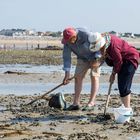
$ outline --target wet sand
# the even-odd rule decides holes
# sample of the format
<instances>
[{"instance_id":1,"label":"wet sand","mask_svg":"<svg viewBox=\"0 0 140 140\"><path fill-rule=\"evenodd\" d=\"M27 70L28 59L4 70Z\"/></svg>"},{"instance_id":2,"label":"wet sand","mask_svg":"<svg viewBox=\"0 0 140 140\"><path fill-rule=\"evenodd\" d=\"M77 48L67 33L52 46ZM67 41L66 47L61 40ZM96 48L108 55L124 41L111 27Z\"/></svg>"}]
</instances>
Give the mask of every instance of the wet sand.
<instances>
[{"instance_id":1,"label":"wet sand","mask_svg":"<svg viewBox=\"0 0 140 140\"><path fill-rule=\"evenodd\" d=\"M64 77L64 73L63 71L61 72L55 72L55 71L51 73L25 73L27 72L23 73L19 73L21 72L7 74L1 73L0 75L1 79L0 77L0 83L59 83L57 84L61 83ZM110 74L102 74L100 77L100 83L108 83ZM134 76L133 83L140 83L140 74L135 74ZM88 73L87 72L85 79L84 77L84 82L90 82L90 77ZM72 83L75 81L73 80L70 82ZM73 77L73 74L71 74L71 77ZM116 84L117 80L115 80L115 82ZM117 77L115 78L117 79Z\"/></svg>"},{"instance_id":2,"label":"wet sand","mask_svg":"<svg viewBox=\"0 0 140 140\"><path fill-rule=\"evenodd\" d=\"M1 108L0 113L0 128L1 130L0 135L0 139L7 140L83 140L87 139L92 140L124 140L140 138L140 95L132 95L132 101L131 103L134 111L134 115L129 123L122 124L118 124L115 122L113 114L110 114L111 118L107 119L104 118L103 115L106 98L106 96L97 96L96 105L94 111L64 111L60 109L50 108L48 105L48 101L42 99L29 106L23 106L28 103L36 97L34 96L19 96L10 95L6 96L0 96L0 104ZM113 95L110 100L109 107L116 107L121 106L120 101L118 96ZM89 95L81 95L81 108L88 102ZM71 103L72 99L72 95L65 95L65 100L66 98L67 103Z\"/></svg>"},{"instance_id":3,"label":"wet sand","mask_svg":"<svg viewBox=\"0 0 140 140\"><path fill-rule=\"evenodd\" d=\"M64 111L60 109L50 108L48 105L48 100L39 100L30 106L23 106L28 103L37 97L37 95L32 96L30 95L20 96L10 95L10 92L9 95L0 95L0 128L1 130L0 135L0 139L7 140L82 140L86 139L97 140L125 140L132 139L132 140L140 138L140 96L139 92L138 95L132 94L132 100L131 104L134 111L134 115L129 123L122 124L118 124L115 122L113 114L110 114L112 119L106 120L103 117L103 115L106 99L107 92L105 95L98 95L96 102L95 110L91 111ZM33 83L45 82L48 83L50 82L59 83L61 82L64 75L64 73L59 73L55 72L48 74L25 74L27 73L18 74L14 73L10 74L1 74L0 83ZM119 97L119 95L111 95L110 103L109 104L109 108L115 108L120 106L121 104ZM89 94L81 94L81 108L85 106L89 98ZM109 75L108 74L104 75L101 75L100 79L100 83L108 82ZM64 96L68 104L72 103L72 99L73 95L69 95L69 94ZM84 81L85 83L90 81L88 73ZM134 82L139 83L139 79L136 75Z\"/></svg>"}]
</instances>

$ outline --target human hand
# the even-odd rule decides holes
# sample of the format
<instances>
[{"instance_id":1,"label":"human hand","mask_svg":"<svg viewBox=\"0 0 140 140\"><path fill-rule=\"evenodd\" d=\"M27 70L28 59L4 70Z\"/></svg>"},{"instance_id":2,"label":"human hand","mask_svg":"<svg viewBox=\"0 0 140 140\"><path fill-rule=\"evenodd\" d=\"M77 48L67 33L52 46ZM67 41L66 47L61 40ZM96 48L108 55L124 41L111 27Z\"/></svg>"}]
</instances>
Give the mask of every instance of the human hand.
<instances>
[{"instance_id":1,"label":"human hand","mask_svg":"<svg viewBox=\"0 0 140 140\"><path fill-rule=\"evenodd\" d=\"M70 82L69 77L70 79L70 73L69 72L65 72L65 76L63 80L63 84L65 85L69 83Z\"/></svg>"}]
</instances>

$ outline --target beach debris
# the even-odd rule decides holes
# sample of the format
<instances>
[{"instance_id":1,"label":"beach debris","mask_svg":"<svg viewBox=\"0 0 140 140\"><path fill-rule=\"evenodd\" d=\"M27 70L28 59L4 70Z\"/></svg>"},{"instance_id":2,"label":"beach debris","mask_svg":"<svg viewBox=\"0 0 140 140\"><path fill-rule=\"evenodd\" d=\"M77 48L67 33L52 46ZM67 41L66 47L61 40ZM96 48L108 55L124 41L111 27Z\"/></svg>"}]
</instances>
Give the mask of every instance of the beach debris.
<instances>
[{"instance_id":1,"label":"beach debris","mask_svg":"<svg viewBox=\"0 0 140 140\"><path fill-rule=\"evenodd\" d=\"M62 136L62 134L54 132L42 132L42 134L44 134L48 136L52 136L57 137L58 136Z\"/></svg>"},{"instance_id":2,"label":"beach debris","mask_svg":"<svg viewBox=\"0 0 140 140\"><path fill-rule=\"evenodd\" d=\"M76 121L76 125L77 124L83 125L90 124L90 120L86 119L88 120L84 119L86 120L83 119L79 119L81 120Z\"/></svg>"},{"instance_id":3,"label":"beach debris","mask_svg":"<svg viewBox=\"0 0 140 140\"><path fill-rule=\"evenodd\" d=\"M42 125L38 122L35 121L33 122L28 126L35 126L33 127L40 126Z\"/></svg>"},{"instance_id":4,"label":"beach debris","mask_svg":"<svg viewBox=\"0 0 140 140\"><path fill-rule=\"evenodd\" d=\"M133 119L129 122L127 122L122 125L126 126L126 129L123 130L124 133L128 133L139 132L140 134L140 122L136 121Z\"/></svg>"},{"instance_id":5,"label":"beach debris","mask_svg":"<svg viewBox=\"0 0 140 140\"><path fill-rule=\"evenodd\" d=\"M49 46L41 48L39 47L35 48L35 50L61 50L63 49L59 46L58 46L52 45L54 46Z\"/></svg>"},{"instance_id":6,"label":"beach debris","mask_svg":"<svg viewBox=\"0 0 140 140\"><path fill-rule=\"evenodd\" d=\"M85 139L86 140L91 140L89 139L93 140L91 139L98 140L108 140L108 136L104 135L102 135L94 133L72 133L74 134L70 134L68 140L81 140Z\"/></svg>"},{"instance_id":7,"label":"beach debris","mask_svg":"<svg viewBox=\"0 0 140 140\"><path fill-rule=\"evenodd\" d=\"M24 139L20 139L23 140L32 140L28 138L22 138Z\"/></svg>"},{"instance_id":8,"label":"beach debris","mask_svg":"<svg viewBox=\"0 0 140 140\"><path fill-rule=\"evenodd\" d=\"M14 130L10 132L9 131L5 132L0 132L0 138L8 137L20 135L31 135L31 132L27 131L29 132L26 131L18 130Z\"/></svg>"},{"instance_id":9,"label":"beach debris","mask_svg":"<svg viewBox=\"0 0 140 140\"><path fill-rule=\"evenodd\" d=\"M37 136L32 137L32 139L30 140L43 140L44 137L39 135Z\"/></svg>"},{"instance_id":10,"label":"beach debris","mask_svg":"<svg viewBox=\"0 0 140 140\"><path fill-rule=\"evenodd\" d=\"M10 128L10 124L2 124L4 125L0 125L0 129L1 131L4 130L12 130L14 129Z\"/></svg>"},{"instance_id":11,"label":"beach debris","mask_svg":"<svg viewBox=\"0 0 140 140\"><path fill-rule=\"evenodd\" d=\"M113 118L112 117L110 114L105 114L104 116L105 120L109 120Z\"/></svg>"},{"instance_id":12,"label":"beach debris","mask_svg":"<svg viewBox=\"0 0 140 140\"><path fill-rule=\"evenodd\" d=\"M19 75L24 74L29 74L25 72L12 71L7 71L3 73L6 74L15 74Z\"/></svg>"},{"instance_id":13,"label":"beach debris","mask_svg":"<svg viewBox=\"0 0 140 140\"><path fill-rule=\"evenodd\" d=\"M92 117L91 122L105 122L110 120L114 120L114 115L109 113L105 114L101 113L97 114L96 116Z\"/></svg>"},{"instance_id":14,"label":"beach debris","mask_svg":"<svg viewBox=\"0 0 140 140\"><path fill-rule=\"evenodd\" d=\"M39 140L43 139L70 140L81 140L85 139L106 140L111 139L114 133L114 137L118 136L118 139L123 139L124 135L126 137L135 136L139 135L140 131L140 125L138 113L140 108L138 103L140 99L132 96L133 106L135 109L135 115L133 119L131 119L129 123L119 124L115 123L114 115L110 113L110 114L106 113L106 117L102 112L104 104L99 104L100 107L102 107L102 110L97 109L97 110L90 112L86 111L84 112L80 110L78 112L70 111L64 111L58 108L50 107L48 105L48 101L44 100L39 100L35 103L29 106L23 106L23 108L20 107L32 99L35 99L36 95L32 96L23 96L5 95L0 97L0 102L2 107L9 106L10 105L12 109L1 112L0 137L2 139L13 139L15 136L15 139L19 138L22 140ZM72 102L72 94L65 94L65 98L68 103ZM111 106L115 103L118 98L116 100L116 95L112 95ZM97 96L97 101L100 101L107 96ZM87 99L89 96L85 95L81 95L82 97ZM110 134L107 132L113 132ZM6 116L6 119L3 117ZM80 105L84 105L84 103ZM97 106L98 108L98 103Z\"/></svg>"}]
</instances>

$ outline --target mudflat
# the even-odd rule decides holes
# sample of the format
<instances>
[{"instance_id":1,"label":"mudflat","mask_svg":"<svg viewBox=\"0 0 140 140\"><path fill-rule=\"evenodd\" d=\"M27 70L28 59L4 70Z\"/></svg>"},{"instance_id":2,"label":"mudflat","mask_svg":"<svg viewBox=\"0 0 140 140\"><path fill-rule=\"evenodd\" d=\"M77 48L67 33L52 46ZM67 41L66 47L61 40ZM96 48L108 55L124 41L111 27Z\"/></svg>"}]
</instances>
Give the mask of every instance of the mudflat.
<instances>
[{"instance_id":1,"label":"mudflat","mask_svg":"<svg viewBox=\"0 0 140 140\"><path fill-rule=\"evenodd\" d=\"M109 119L105 119L103 114L107 97L107 91L101 96L98 92L95 108L90 111L82 111L82 108L87 104L90 95L82 93L81 96L81 109L77 111L65 111L61 109L52 108L48 106L48 95L45 99L41 99L31 105L27 106L25 105L36 98L40 95L32 95L16 96L12 94L4 95L0 95L0 127L1 131L0 134L0 138L4 140L78 140L88 139L99 140L129 140L140 139L140 94L132 94L132 98L131 103L134 113L134 114L129 123L119 124L115 122L114 116L107 108L107 113L109 113L110 117ZM45 83L49 83L49 82L58 84L62 82L62 78L64 77L64 73L58 72L57 71L52 73L39 74L31 73L6 73L0 74L0 83L38 83L42 82ZM119 95L111 95L109 104L109 108L116 108L121 106ZM100 83L107 83L109 78L109 74L105 74L100 76ZM68 104L72 104L73 94L65 94L65 99ZM91 82L88 73L85 78L84 83ZM134 82L139 83L140 75L134 77ZM55 94L55 91L51 93Z\"/></svg>"},{"instance_id":2,"label":"mudflat","mask_svg":"<svg viewBox=\"0 0 140 140\"><path fill-rule=\"evenodd\" d=\"M134 111L134 114L129 123L119 124L116 123L113 114L108 112L110 116L109 118L105 118L103 114L106 100L106 96L100 95L97 96L96 104L94 110L88 111L80 111L82 110L74 111L65 111L60 109L52 108L48 107L48 101L45 99L38 100L38 101L31 105L27 106L25 105L36 98L36 96L28 96L30 95L22 96L17 96L8 94L10 95L4 96L0 96L0 127L1 131L0 134L0 138L4 140L76 140L80 139L81 140L85 139L98 140L127 140L132 139L132 140L140 138L140 95L132 95L132 100L131 104ZM109 104L109 108L115 108L120 106L120 100L118 95L112 95ZM81 109L85 106L90 96L84 93L81 97ZM66 94L65 97L66 101L70 104L72 101L72 95Z\"/></svg>"},{"instance_id":3,"label":"mudflat","mask_svg":"<svg viewBox=\"0 0 140 140\"><path fill-rule=\"evenodd\" d=\"M80 110L76 111L65 111L61 109L52 108L48 106L48 98L41 99L31 105L26 106L29 102L37 98L40 95L28 95L20 96L13 95L9 91L8 95L0 95L0 139L5 140L113 140L133 140L140 139L140 93L132 94L131 106L133 107L134 114L129 123L119 124L116 123L114 116L109 110L109 108L116 108L122 105L118 94L116 95L111 95L111 96L107 112L110 117L106 119L103 114L107 97L107 91L102 96L98 93L94 110L88 111L82 111L82 109L87 103L89 99L89 94L81 93L81 106ZM0 63L5 64L30 64L39 65L43 64L48 65L58 65L62 64L62 58L61 60L62 51L53 51L31 50L2 50L0 53L1 58ZM0 73L0 83L8 84L9 83L54 83L58 84L62 82L64 76L63 72L54 71L53 73L25 73L15 72L17 73L8 72L8 68L6 73ZM100 78L100 83L108 83L109 74L103 74ZM73 94L65 94L65 99L68 104L72 104ZM134 76L133 83L140 83L140 75L138 74ZM88 73L85 78L84 83L91 82ZM134 42L137 44L139 42ZM72 83L75 81L71 81ZM52 93L55 94L55 92Z\"/></svg>"}]
</instances>

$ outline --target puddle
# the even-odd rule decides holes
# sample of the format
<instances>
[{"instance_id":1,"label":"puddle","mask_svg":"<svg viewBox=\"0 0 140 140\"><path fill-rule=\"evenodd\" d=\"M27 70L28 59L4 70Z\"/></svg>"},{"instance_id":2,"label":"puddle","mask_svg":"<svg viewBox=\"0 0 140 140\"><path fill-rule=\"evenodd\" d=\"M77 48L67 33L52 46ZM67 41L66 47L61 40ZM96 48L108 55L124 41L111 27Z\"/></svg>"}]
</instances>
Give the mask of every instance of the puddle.
<instances>
[{"instance_id":1,"label":"puddle","mask_svg":"<svg viewBox=\"0 0 140 140\"><path fill-rule=\"evenodd\" d=\"M0 112L4 113L2 112L5 111L7 108L3 106L0 106Z\"/></svg>"},{"instance_id":2,"label":"puddle","mask_svg":"<svg viewBox=\"0 0 140 140\"><path fill-rule=\"evenodd\" d=\"M60 84L52 83L47 84L45 83L32 83L28 84L16 83L0 83L0 94L8 94L23 95L27 95L40 94L38 93L44 94L44 92L46 92ZM3 73L7 71L13 71L31 73L50 73L57 72L64 73L64 71L62 69L62 65L55 66L53 65L36 65L18 64L8 64L6 65L0 64L0 73ZM56 94L56 92L69 93L74 93L74 85L70 83L70 84L61 87L54 91ZM99 92L100 94L107 93L108 91L108 83L101 83L100 86ZM138 94L136 93L140 93L140 83L134 83L132 86L132 92ZM106 74L111 72L112 70L112 68L107 66L102 66L101 69L101 73L105 73ZM83 89L82 93L90 93L90 83L84 83ZM111 89L115 89L117 90L112 90L111 94L118 94L117 85L115 84L113 84L113 88ZM75 66L72 66L71 71L71 73L74 73L75 69ZM136 73L140 73L140 66Z\"/></svg>"},{"instance_id":3,"label":"puddle","mask_svg":"<svg viewBox=\"0 0 140 140\"><path fill-rule=\"evenodd\" d=\"M20 84L14 83L3 83L5 84L0 83L0 94L9 95L7 94L24 95L30 95L39 94L43 94L48 91L52 89L58 85L59 84L53 83L31 83L26 84L18 83ZM53 92L51 93L55 93L60 92L65 93L63 94L69 93L73 94L74 92L74 85L75 84L71 83L70 84L63 86L57 89ZM110 86L106 83L101 83L100 86L99 93L102 94L106 94L108 91L108 86ZM83 87L82 93L87 94L91 93L90 92L90 83L85 83ZM133 84L132 89L133 93L138 94L140 94L140 84ZM112 88L111 94L113 95L114 94L118 94L118 90L116 90L117 88L117 84L114 84Z\"/></svg>"},{"instance_id":4,"label":"puddle","mask_svg":"<svg viewBox=\"0 0 140 140\"><path fill-rule=\"evenodd\" d=\"M57 66L51 65L36 65L20 64L5 64L7 65L0 64L0 73L3 73L7 71L15 71L19 72L34 73L49 73L56 72L60 72L64 73L63 69L62 71L63 66L61 65ZM74 73L74 71L75 67L73 65L72 67L72 73Z\"/></svg>"},{"instance_id":5,"label":"puddle","mask_svg":"<svg viewBox=\"0 0 140 140\"><path fill-rule=\"evenodd\" d=\"M134 137L129 137L128 140L140 140L140 136L132 136Z\"/></svg>"}]
</instances>

